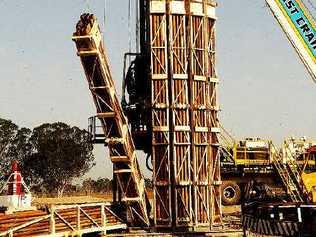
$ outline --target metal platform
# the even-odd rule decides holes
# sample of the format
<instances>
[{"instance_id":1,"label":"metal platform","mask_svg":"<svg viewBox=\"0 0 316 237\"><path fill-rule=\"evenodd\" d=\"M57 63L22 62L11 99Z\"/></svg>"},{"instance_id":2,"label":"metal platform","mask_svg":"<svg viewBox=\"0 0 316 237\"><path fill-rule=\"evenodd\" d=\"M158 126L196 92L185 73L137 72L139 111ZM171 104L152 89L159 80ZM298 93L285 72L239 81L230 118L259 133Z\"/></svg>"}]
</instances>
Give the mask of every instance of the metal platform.
<instances>
[{"instance_id":1,"label":"metal platform","mask_svg":"<svg viewBox=\"0 0 316 237\"><path fill-rule=\"evenodd\" d=\"M243 207L243 213L242 224L247 236L264 236L262 235L269 236L315 236L316 232L316 205L309 205L293 203L268 203L254 202Z\"/></svg>"},{"instance_id":2,"label":"metal platform","mask_svg":"<svg viewBox=\"0 0 316 237\"><path fill-rule=\"evenodd\" d=\"M95 233L101 233L105 234L107 231L120 230L124 230L128 227L123 222L112 210L110 203L92 203L88 204L60 205L47 206L40 210L18 212L7 215L3 213L0 213L0 236L48 236L80 236L84 234Z\"/></svg>"}]
</instances>

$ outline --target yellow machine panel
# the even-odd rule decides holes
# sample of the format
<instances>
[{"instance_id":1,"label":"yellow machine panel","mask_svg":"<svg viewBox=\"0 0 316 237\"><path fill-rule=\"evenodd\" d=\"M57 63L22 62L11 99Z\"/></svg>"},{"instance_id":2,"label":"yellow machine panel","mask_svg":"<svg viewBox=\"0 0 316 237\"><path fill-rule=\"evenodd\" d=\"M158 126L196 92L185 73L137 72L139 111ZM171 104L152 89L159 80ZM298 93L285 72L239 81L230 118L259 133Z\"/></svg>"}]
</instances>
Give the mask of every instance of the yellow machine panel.
<instances>
[{"instance_id":1,"label":"yellow machine panel","mask_svg":"<svg viewBox=\"0 0 316 237\"><path fill-rule=\"evenodd\" d=\"M304 173L302 175L302 180L306 188L312 197L312 202L315 203L316 203L316 172L312 172L314 173L308 173L310 174Z\"/></svg>"}]
</instances>

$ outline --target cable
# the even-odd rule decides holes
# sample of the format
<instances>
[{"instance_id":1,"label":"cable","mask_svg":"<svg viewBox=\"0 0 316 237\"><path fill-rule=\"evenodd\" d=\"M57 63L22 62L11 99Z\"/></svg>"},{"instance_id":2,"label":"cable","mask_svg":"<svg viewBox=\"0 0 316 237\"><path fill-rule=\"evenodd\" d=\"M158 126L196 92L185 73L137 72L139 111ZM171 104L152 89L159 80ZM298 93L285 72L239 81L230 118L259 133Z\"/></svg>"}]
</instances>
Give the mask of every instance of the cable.
<instances>
[{"instance_id":1,"label":"cable","mask_svg":"<svg viewBox=\"0 0 316 237\"><path fill-rule=\"evenodd\" d=\"M140 1L136 0L135 6L136 16L136 45L135 49L138 54L140 51L139 47L140 45L140 39L139 41L140 33L140 23L139 8L139 2Z\"/></svg>"},{"instance_id":2,"label":"cable","mask_svg":"<svg viewBox=\"0 0 316 237\"><path fill-rule=\"evenodd\" d=\"M132 35L131 30L131 1L133 0L129 0L128 5L128 26L129 38L128 36L129 42L129 52L133 51L132 50L132 44L131 33Z\"/></svg>"},{"instance_id":3,"label":"cable","mask_svg":"<svg viewBox=\"0 0 316 237\"><path fill-rule=\"evenodd\" d=\"M309 10L309 9L304 1L301 1L306 10L315 22L316 22L316 19L314 15L313 15L311 10ZM314 11L316 11L316 7L315 6L311 1L312 0L307 0L308 3Z\"/></svg>"},{"instance_id":4,"label":"cable","mask_svg":"<svg viewBox=\"0 0 316 237\"><path fill-rule=\"evenodd\" d=\"M107 0L104 0L104 5L103 20L103 38L105 35L105 30L106 16L106 12Z\"/></svg>"},{"instance_id":5,"label":"cable","mask_svg":"<svg viewBox=\"0 0 316 237\"><path fill-rule=\"evenodd\" d=\"M128 52L129 54L132 50L132 44L131 33L132 35L131 28L131 1L133 0L129 0L128 3L128 44L129 44L128 48ZM127 62L128 66L131 62L131 58L129 55Z\"/></svg>"}]
</instances>

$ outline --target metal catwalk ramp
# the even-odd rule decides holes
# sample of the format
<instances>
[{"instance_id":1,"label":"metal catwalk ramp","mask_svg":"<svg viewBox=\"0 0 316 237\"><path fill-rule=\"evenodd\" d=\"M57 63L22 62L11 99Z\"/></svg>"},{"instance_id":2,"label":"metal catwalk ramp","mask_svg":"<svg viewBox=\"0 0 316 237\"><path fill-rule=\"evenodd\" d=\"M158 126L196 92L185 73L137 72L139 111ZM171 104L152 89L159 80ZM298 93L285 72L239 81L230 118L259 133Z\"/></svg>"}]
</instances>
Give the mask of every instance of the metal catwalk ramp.
<instances>
[{"instance_id":1,"label":"metal catwalk ramp","mask_svg":"<svg viewBox=\"0 0 316 237\"><path fill-rule=\"evenodd\" d=\"M101 33L95 17L90 14L83 14L78 23L74 34L73 39L76 44L79 56L81 60L96 108L98 118L100 119L105 137L105 144L108 146L111 160L113 164L113 170L118 186L118 200L124 202L127 206L128 216L131 220L133 226L149 226L149 204L146 193L144 189L144 180L139 168L136 156L134 144L129 130L127 120L122 111L120 103L118 99L111 74L108 60L105 54Z\"/></svg>"},{"instance_id":2,"label":"metal catwalk ramp","mask_svg":"<svg viewBox=\"0 0 316 237\"><path fill-rule=\"evenodd\" d=\"M123 221L114 214L109 204L103 203L91 203L89 204L55 205L47 206L42 210L26 211L9 214L0 213L0 236L13 236L17 237L21 236L81 236L82 234L95 233L106 233L106 231L115 230L123 230L127 228Z\"/></svg>"}]
</instances>

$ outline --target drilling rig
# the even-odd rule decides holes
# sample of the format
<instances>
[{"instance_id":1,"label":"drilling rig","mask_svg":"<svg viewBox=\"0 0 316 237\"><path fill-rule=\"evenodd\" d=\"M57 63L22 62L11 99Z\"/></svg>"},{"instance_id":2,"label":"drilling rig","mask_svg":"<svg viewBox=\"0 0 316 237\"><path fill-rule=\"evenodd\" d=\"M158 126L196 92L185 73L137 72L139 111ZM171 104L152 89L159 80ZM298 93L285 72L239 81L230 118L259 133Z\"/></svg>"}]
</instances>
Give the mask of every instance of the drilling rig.
<instances>
[{"instance_id":1,"label":"drilling rig","mask_svg":"<svg viewBox=\"0 0 316 237\"><path fill-rule=\"evenodd\" d=\"M220 131L217 113L219 109L217 94L218 79L216 74L215 43L216 2L212 0L139 0L139 52L130 52L125 55L134 59L126 71L123 83L123 97L120 104L114 85L99 26L95 17L90 14L83 14L77 25L73 38L75 42L97 110L97 116L103 129L103 135L93 134L96 142L101 142L108 146L113 167L114 178L116 182L113 201L125 205L127 213L126 218L132 226L136 226L198 231L211 229L221 224L220 169L220 160L218 135ZM152 163L153 198L152 205L152 218L148 199L144 185L144 179L141 173L136 156L136 149L144 151L147 155L148 162ZM96 119L92 117L90 126L92 134L96 131Z\"/></svg>"}]
</instances>

